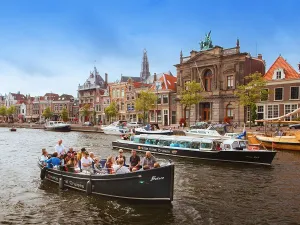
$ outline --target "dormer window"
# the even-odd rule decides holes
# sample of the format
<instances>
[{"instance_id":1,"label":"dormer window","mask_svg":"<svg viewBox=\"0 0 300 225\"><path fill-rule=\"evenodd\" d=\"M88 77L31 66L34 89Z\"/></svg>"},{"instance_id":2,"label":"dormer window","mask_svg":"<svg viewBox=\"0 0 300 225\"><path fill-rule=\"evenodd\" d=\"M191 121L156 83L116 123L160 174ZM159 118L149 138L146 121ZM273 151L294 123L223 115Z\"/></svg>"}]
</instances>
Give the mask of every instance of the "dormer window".
<instances>
[{"instance_id":1,"label":"dormer window","mask_svg":"<svg viewBox=\"0 0 300 225\"><path fill-rule=\"evenodd\" d=\"M275 70L273 74L273 80L277 80L284 79L285 78L285 74L283 69L281 68L279 68Z\"/></svg>"}]
</instances>

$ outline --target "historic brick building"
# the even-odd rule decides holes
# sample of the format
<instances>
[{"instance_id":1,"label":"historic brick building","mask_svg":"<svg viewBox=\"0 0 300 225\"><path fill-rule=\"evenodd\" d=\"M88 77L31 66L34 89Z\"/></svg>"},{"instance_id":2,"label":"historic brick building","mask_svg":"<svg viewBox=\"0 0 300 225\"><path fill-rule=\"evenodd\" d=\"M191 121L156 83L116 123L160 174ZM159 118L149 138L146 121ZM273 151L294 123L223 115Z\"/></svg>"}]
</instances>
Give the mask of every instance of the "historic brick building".
<instances>
[{"instance_id":1,"label":"historic brick building","mask_svg":"<svg viewBox=\"0 0 300 225\"><path fill-rule=\"evenodd\" d=\"M103 101L100 98L103 93L107 90L107 82L108 76L109 75L105 74L105 80L101 77L96 67L94 67L94 71L90 73L89 77L83 85L79 85L78 88L79 108L79 114L81 114L80 112L82 112L82 108L85 104L90 106L89 111L90 112L88 118L83 116L83 115L79 115L79 120L81 123L87 121L95 122L94 121L95 119L97 123L97 118L101 119L102 112L101 111L103 107L102 105L101 105ZM96 112L96 115L94 115L94 112ZM97 106L97 108L94 107ZM93 117L96 116L96 118ZM99 107L100 104L100 109Z\"/></svg>"},{"instance_id":2,"label":"historic brick building","mask_svg":"<svg viewBox=\"0 0 300 225\"><path fill-rule=\"evenodd\" d=\"M279 56L264 76L267 81L267 88L269 92L268 98L264 99L259 103L257 105L257 115L258 119L262 119L275 118L289 113L300 107L300 74L281 56ZM300 116L295 114L296 115L290 116L285 118L286 121L294 120ZM300 71L300 64L299 69Z\"/></svg>"},{"instance_id":3,"label":"historic brick building","mask_svg":"<svg viewBox=\"0 0 300 225\"><path fill-rule=\"evenodd\" d=\"M180 93L187 82L194 81L201 83L204 90L205 101L191 107L191 115L188 115L188 111L178 102L177 113L177 124L181 118L186 118L190 117L191 122L200 121L223 122L225 117L230 117L235 122L245 122L244 111L244 107L240 106L237 99L234 95L234 92L237 86L245 83L245 77L251 73L258 72L264 74L265 70L265 64L260 53L257 58L247 53L240 52L239 40L237 40L235 47L226 49L219 46L213 46L209 35L206 36L205 42L201 42L201 50L199 51L192 50L189 56L183 58L182 51L180 55L180 63L175 66L177 70L177 97L180 101Z\"/></svg>"},{"instance_id":4,"label":"historic brick building","mask_svg":"<svg viewBox=\"0 0 300 225\"><path fill-rule=\"evenodd\" d=\"M153 92L157 95L157 102L155 106L155 109L149 111L149 122L152 123L154 122L164 126L168 126L172 124L176 124L176 113L177 115L176 108L176 86L177 78L175 77L170 73L168 74L162 74L159 79L156 79L156 73L154 76L154 81L150 89Z\"/></svg>"}]
</instances>

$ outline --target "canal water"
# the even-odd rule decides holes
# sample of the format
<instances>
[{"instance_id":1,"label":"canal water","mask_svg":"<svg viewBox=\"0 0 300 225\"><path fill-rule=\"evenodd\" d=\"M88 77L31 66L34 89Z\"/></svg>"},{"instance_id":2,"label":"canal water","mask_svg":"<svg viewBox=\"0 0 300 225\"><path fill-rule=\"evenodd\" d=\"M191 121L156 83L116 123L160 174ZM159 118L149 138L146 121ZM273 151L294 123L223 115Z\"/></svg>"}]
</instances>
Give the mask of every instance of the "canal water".
<instances>
[{"instance_id":1,"label":"canal water","mask_svg":"<svg viewBox=\"0 0 300 225\"><path fill-rule=\"evenodd\" d=\"M95 196L87 196L83 193L69 189L61 191L57 185L46 181L42 182L39 177L40 173L36 163L42 148L46 148L51 153L58 139L63 139L63 145L77 149L85 147L103 158L109 155L117 155L116 151L111 149L111 143L117 137L100 134L79 133L75 132L63 133L47 132L42 130L20 129L15 132L11 132L6 128L0 128L0 224L138 224L290 224L300 224L300 152L279 152L270 167L246 165L173 158L175 165L175 184L174 201L170 204L144 204ZM167 161L168 157L156 156L161 161Z\"/></svg>"}]
</instances>

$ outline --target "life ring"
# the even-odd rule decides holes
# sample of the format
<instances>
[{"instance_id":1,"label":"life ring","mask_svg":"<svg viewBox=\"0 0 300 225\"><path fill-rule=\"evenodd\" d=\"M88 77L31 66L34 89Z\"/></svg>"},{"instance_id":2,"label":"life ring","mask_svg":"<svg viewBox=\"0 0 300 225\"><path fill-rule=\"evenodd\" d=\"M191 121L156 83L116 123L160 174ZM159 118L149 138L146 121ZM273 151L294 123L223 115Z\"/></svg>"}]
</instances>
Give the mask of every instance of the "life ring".
<instances>
[{"instance_id":1,"label":"life ring","mask_svg":"<svg viewBox=\"0 0 300 225\"><path fill-rule=\"evenodd\" d=\"M42 168L41 171L40 176L41 180L45 180L44 179L46 175L46 167Z\"/></svg>"}]
</instances>

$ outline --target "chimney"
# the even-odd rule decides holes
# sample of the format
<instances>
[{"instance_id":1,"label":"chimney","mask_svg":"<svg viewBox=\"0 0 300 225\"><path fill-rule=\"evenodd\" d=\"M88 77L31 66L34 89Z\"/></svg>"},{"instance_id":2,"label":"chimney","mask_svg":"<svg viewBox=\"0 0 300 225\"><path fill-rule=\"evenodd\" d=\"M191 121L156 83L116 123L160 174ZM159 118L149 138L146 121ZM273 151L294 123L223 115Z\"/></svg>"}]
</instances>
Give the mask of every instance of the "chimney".
<instances>
[{"instance_id":1,"label":"chimney","mask_svg":"<svg viewBox=\"0 0 300 225\"><path fill-rule=\"evenodd\" d=\"M299 74L300 72L300 64L299 62L298 66Z\"/></svg>"},{"instance_id":2,"label":"chimney","mask_svg":"<svg viewBox=\"0 0 300 225\"><path fill-rule=\"evenodd\" d=\"M109 74L105 73L105 85L109 84L108 83L108 75Z\"/></svg>"},{"instance_id":3,"label":"chimney","mask_svg":"<svg viewBox=\"0 0 300 225\"><path fill-rule=\"evenodd\" d=\"M262 60L262 54L258 54L258 59Z\"/></svg>"},{"instance_id":4,"label":"chimney","mask_svg":"<svg viewBox=\"0 0 300 225\"><path fill-rule=\"evenodd\" d=\"M156 82L157 78L157 76L155 72L154 75L153 82Z\"/></svg>"}]
</instances>

